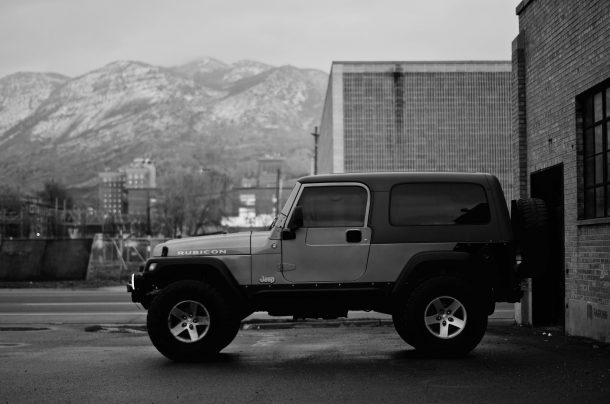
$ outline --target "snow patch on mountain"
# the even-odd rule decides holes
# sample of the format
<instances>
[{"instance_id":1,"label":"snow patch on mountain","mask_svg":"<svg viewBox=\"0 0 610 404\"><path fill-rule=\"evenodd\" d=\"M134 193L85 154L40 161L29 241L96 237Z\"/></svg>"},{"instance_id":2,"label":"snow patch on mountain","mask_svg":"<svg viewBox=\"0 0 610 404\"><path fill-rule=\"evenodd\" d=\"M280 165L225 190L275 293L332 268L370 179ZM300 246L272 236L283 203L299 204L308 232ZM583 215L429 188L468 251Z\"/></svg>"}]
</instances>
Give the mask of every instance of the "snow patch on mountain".
<instances>
[{"instance_id":1,"label":"snow patch on mountain","mask_svg":"<svg viewBox=\"0 0 610 404\"><path fill-rule=\"evenodd\" d=\"M3 140L2 135L12 127L33 113L45 100L49 98L50 94L70 78L58 74L40 73L16 73L0 79L0 143Z\"/></svg>"}]
</instances>

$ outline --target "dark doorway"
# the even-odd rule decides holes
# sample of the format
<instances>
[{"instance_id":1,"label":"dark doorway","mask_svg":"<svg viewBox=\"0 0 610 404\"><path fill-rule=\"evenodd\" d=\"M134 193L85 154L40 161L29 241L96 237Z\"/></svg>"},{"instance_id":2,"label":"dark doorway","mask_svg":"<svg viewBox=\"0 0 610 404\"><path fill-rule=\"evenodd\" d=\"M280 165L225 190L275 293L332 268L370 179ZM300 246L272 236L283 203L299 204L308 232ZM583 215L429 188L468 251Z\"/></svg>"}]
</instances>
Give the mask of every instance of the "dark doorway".
<instances>
[{"instance_id":1,"label":"dark doorway","mask_svg":"<svg viewBox=\"0 0 610 404\"><path fill-rule=\"evenodd\" d=\"M564 182L563 163L531 174L531 197L542 199L546 202L551 221L551 253L549 266L542 276L532 280L532 321L534 326L559 326L564 327L565 321L565 300L564 229Z\"/></svg>"}]
</instances>

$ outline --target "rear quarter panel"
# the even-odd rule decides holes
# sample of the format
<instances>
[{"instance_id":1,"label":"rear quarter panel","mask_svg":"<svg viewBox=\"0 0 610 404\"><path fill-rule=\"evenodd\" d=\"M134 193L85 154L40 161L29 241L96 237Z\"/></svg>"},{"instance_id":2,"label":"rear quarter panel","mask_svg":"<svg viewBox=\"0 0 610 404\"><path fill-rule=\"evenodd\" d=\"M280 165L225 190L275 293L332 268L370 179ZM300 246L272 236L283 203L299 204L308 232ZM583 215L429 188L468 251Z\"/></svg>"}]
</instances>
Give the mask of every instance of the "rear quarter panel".
<instances>
[{"instance_id":1,"label":"rear quarter panel","mask_svg":"<svg viewBox=\"0 0 610 404\"><path fill-rule=\"evenodd\" d=\"M390 244L375 244L370 246L369 258L365 274L360 281L380 283L385 282L392 282L396 281L408 262L418 253L432 251L451 251L455 248L455 243L394 243Z\"/></svg>"},{"instance_id":2,"label":"rear quarter panel","mask_svg":"<svg viewBox=\"0 0 610 404\"><path fill-rule=\"evenodd\" d=\"M450 182L446 178L436 179L422 177L399 181L376 188L372 193L372 205L370 223L373 230L372 241L366 271L361 280L367 282L392 282L396 280L402 271L416 254L423 252L436 251L453 251L458 243L484 244L489 243L506 243L512 241L512 232L507 206L500 183L494 176L481 174L474 176L466 177L457 181L479 184L485 189L490 208L490 220L488 224L474 225L397 226L392 226L389 221L389 213L390 193L392 184L418 182Z\"/></svg>"}]
</instances>

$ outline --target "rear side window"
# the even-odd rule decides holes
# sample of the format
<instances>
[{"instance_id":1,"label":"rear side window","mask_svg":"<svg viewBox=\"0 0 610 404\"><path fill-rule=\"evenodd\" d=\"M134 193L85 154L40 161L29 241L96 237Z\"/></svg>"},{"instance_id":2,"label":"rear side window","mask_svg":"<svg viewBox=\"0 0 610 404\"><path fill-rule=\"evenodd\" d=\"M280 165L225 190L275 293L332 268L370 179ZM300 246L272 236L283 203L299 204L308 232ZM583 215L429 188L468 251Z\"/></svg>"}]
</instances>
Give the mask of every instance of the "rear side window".
<instances>
[{"instance_id":1,"label":"rear side window","mask_svg":"<svg viewBox=\"0 0 610 404\"><path fill-rule=\"evenodd\" d=\"M345 227L356 226L360 227L364 225L367 202L367 193L364 188L357 186L322 186L318 187L312 186L304 189L297 205L303 209L303 215L304 227L310 228L319 227Z\"/></svg>"},{"instance_id":2,"label":"rear side window","mask_svg":"<svg viewBox=\"0 0 610 404\"><path fill-rule=\"evenodd\" d=\"M392 188L390 199L390 224L395 226L430 225L473 225L489 223L490 218L489 206L484 188L480 185L468 183L412 183L398 185Z\"/></svg>"}]
</instances>

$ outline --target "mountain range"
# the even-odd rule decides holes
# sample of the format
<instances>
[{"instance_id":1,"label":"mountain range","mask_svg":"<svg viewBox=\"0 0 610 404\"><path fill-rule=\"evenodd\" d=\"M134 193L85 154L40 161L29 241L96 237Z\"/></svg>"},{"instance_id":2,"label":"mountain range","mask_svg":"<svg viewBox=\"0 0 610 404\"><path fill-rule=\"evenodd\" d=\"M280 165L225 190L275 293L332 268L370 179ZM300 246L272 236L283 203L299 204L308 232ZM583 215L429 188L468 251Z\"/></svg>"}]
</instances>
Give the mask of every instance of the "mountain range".
<instances>
[{"instance_id":1,"label":"mountain range","mask_svg":"<svg viewBox=\"0 0 610 404\"><path fill-rule=\"evenodd\" d=\"M27 189L40 189L42 182L53 179L71 188L95 190L99 172L116 169L138 157L148 156L155 162L159 176L181 169L211 168L226 173L236 179L255 171L257 159L267 155L280 155L286 158L287 175L301 175L309 171L313 139L309 134L320 121L328 76L325 72L288 66L277 67L253 61L240 61L230 65L209 57L180 66L162 67L135 61L117 61L77 77L69 77L54 73L17 73L0 78L0 184L16 184Z\"/></svg>"}]
</instances>

